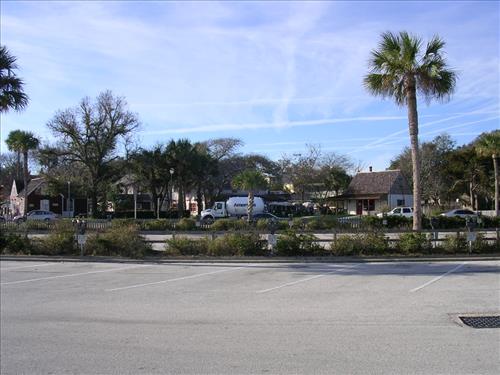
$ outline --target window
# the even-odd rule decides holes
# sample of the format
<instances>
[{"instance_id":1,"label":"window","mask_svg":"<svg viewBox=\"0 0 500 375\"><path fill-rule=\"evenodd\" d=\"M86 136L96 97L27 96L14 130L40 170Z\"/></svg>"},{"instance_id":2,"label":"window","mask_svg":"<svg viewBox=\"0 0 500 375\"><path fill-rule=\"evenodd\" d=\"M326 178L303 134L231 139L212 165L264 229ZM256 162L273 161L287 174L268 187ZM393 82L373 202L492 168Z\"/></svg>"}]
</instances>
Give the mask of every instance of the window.
<instances>
[{"instance_id":1,"label":"window","mask_svg":"<svg viewBox=\"0 0 500 375\"><path fill-rule=\"evenodd\" d=\"M395 208L393 212L396 214L397 214L401 213L401 209L400 208L396 208L396 210Z\"/></svg>"},{"instance_id":2,"label":"window","mask_svg":"<svg viewBox=\"0 0 500 375\"><path fill-rule=\"evenodd\" d=\"M397 202L397 206L401 206L405 205L405 200L403 199L398 199Z\"/></svg>"},{"instance_id":3,"label":"window","mask_svg":"<svg viewBox=\"0 0 500 375\"><path fill-rule=\"evenodd\" d=\"M375 200L371 199L367 199L363 200L363 210L366 211L374 211L375 209Z\"/></svg>"},{"instance_id":4,"label":"window","mask_svg":"<svg viewBox=\"0 0 500 375\"><path fill-rule=\"evenodd\" d=\"M409 208L404 208L403 211L403 213L411 213L411 209Z\"/></svg>"},{"instance_id":5,"label":"window","mask_svg":"<svg viewBox=\"0 0 500 375\"><path fill-rule=\"evenodd\" d=\"M216 210L221 210L222 208L222 203L217 203L216 208Z\"/></svg>"}]
</instances>

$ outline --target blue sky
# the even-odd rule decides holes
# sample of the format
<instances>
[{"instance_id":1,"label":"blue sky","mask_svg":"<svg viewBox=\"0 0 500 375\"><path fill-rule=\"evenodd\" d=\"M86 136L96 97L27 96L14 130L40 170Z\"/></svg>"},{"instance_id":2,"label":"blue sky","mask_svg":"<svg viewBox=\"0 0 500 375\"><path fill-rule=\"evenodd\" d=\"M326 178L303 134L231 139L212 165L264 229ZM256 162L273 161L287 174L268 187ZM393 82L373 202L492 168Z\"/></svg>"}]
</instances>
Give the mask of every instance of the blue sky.
<instances>
[{"instance_id":1,"label":"blue sky","mask_svg":"<svg viewBox=\"0 0 500 375\"><path fill-rule=\"evenodd\" d=\"M197 141L221 137L237 137L245 142L242 153L258 152L277 160L281 155L305 152L306 144L319 145L322 150L339 152L378 170L387 168L390 160L409 144L406 109L397 107L392 101L370 96L362 86L370 51L377 46L381 32L406 30L426 40L438 33L445 41L448 62L459 74L457 90L449 103L419 103L421 141L428 140L443 132L450 134L458 144L465 144L482 132L499 128L500 102L500 28L499 1L383 2L342 1L336 2L171 2L93 1L83 2L1 1L1 42L16 56L31 102L26 112L1 115L2 152L6 135L13 129L31 130L47 141L53 140L45 125L58 110L74 106L85 96L95 97L101 91L111 89L115 94L126 97L131 110L138 113L142 124L138 139L144 147L172 139L185 138Z\"/></svg>"}]
</instances>

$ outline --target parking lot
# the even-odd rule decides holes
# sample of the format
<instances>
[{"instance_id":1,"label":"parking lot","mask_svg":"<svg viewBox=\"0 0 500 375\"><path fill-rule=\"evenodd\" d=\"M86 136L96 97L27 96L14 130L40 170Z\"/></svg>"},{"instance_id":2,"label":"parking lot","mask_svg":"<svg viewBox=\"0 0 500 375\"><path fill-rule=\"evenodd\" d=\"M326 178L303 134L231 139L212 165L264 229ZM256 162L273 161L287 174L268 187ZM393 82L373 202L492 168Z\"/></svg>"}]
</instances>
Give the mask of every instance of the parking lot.
<instances>
[{"instance_id":1,"label":"parking lot","mask_svg":"<svg viewBox=\"0 0 500 375\"><path fill-rule=\"evenodd\" d=\"M473 262L248 264L169 264L25 262L1 261L1 374L162 374L166 373L181 374L313 374L500 374L500 329L475 329L461 324L456 316L467 314L500 314L500 261Z\"/></svg>"}]
</instances>

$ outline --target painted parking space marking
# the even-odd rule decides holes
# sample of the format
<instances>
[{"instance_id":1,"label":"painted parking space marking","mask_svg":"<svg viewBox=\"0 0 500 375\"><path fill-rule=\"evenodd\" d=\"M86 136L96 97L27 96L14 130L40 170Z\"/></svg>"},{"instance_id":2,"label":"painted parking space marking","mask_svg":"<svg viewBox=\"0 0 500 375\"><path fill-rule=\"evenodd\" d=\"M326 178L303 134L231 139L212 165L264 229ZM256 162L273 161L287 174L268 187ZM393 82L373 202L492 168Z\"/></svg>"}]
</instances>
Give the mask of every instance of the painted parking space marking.
<instances>
[{"instance_id":1,"label":"painted parking space marking","mask_svg":"<svg viewBox=\"0 0 500 375\"><path fill-rule=\"evenodd\" d=\"M456 271L461 268L467 264L467 262L465 262L455 267L442 275L439 276L427 282L422 285L411 290L410 291L411 293L416 292L439 280L444 277Z\"/></svg>"},{"instance_id":2,"label":"painted parking space marking","mask_svg":"<svg viewBox=\"0 0 500 375\"><path fill-rule=\"evenodd\" d=\"M174 282L183 280L192 279L204 276L216 274L226 272L232 271L240 269L247 268L248 267L237 267L233 268L209 272L176 278L164 280L156 282L146 283L133 285L122 287L107 289L104 291L110 292L130 289L155 285L165 284L170 282Z\"/></svg>"},{"instance_id":3,"label":"painted parking space marking","mask_svg":"<svg viewBox=\"0 0 500 375\"><path fill-rule=\"evenodd\" d=\"M38 281L49 280L53 279L73 277L86 275L103 273L119 271L145 267L149 267L152 265L141 265L137 266L126 267L111 269L86 272L82 273L70 274L54 276L39 278L24 280L0 283L1 286L26 283Z\"/></svg>"},{"instance_id":4,"label":"painted parking space marking","mask_svg":"<svg viewBox=\"0 0 500 375\"><path fill-rule=\"evenodd\" d=\"M18 267L14 267L0 268L0 272L7 271L15 270L20 269L38 267L42 267L54 265L61 264L59 263L50 263L48 264L43 264L24 266Z\"/></svg>"},{"instance_id":5,"label":"painted parking space marking","mask_svg":"<svg viewBox=\"0 0 500 375\"><path fill-rule=\"evenodd\" d=\"M265 293L297 284L319 278L342 271L349 271L357 267L355 266L351 267L347 268L349 269L336 269L332 271L317 275L303 279L294 281L274 287L262 290L257 291L256 293L260 294Z\"/></svg>"}]
</instances>

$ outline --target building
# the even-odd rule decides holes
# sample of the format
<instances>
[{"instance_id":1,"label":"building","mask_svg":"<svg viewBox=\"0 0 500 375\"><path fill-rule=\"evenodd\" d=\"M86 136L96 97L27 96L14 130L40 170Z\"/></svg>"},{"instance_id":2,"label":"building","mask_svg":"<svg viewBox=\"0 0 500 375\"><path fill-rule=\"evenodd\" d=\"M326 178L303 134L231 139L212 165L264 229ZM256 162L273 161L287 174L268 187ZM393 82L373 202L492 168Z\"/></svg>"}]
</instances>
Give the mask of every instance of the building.
<instances>
[{"instance_id":1,"label":"building","mask_svg":"<svg viewBox=\"0 0 500 375\"><path fill-rule=\"evenodd\" d=\"M378 172L372 172L370 167L370 172L362 172L357 174L353 179L344 193L334 198L337 208L343 209L346 213L354 215L372 215L385 209L389 210L395 207L402 206L413 206L413 197L412 192L408 183L399 170L390 170Z\"/></svg>"},{"instance_id":2,"label":"building","mask_svg":"<svg viewBox=\"0 0 500 375\"><path fill-rule=\"evenodd\" d=\"M75 214L87 214L87 199L80 198L68 200L64 194L52 195L49 190L47 180L43 177L33 177L28 183L26 188L27 192L28 206L28 212L34 210L41 210L50 211L63 216L71 217ZM25 189L20 181L14 180L11 188L9 210L11 216L25 215L24 209Z\"/></svg>"}]
</instances>

